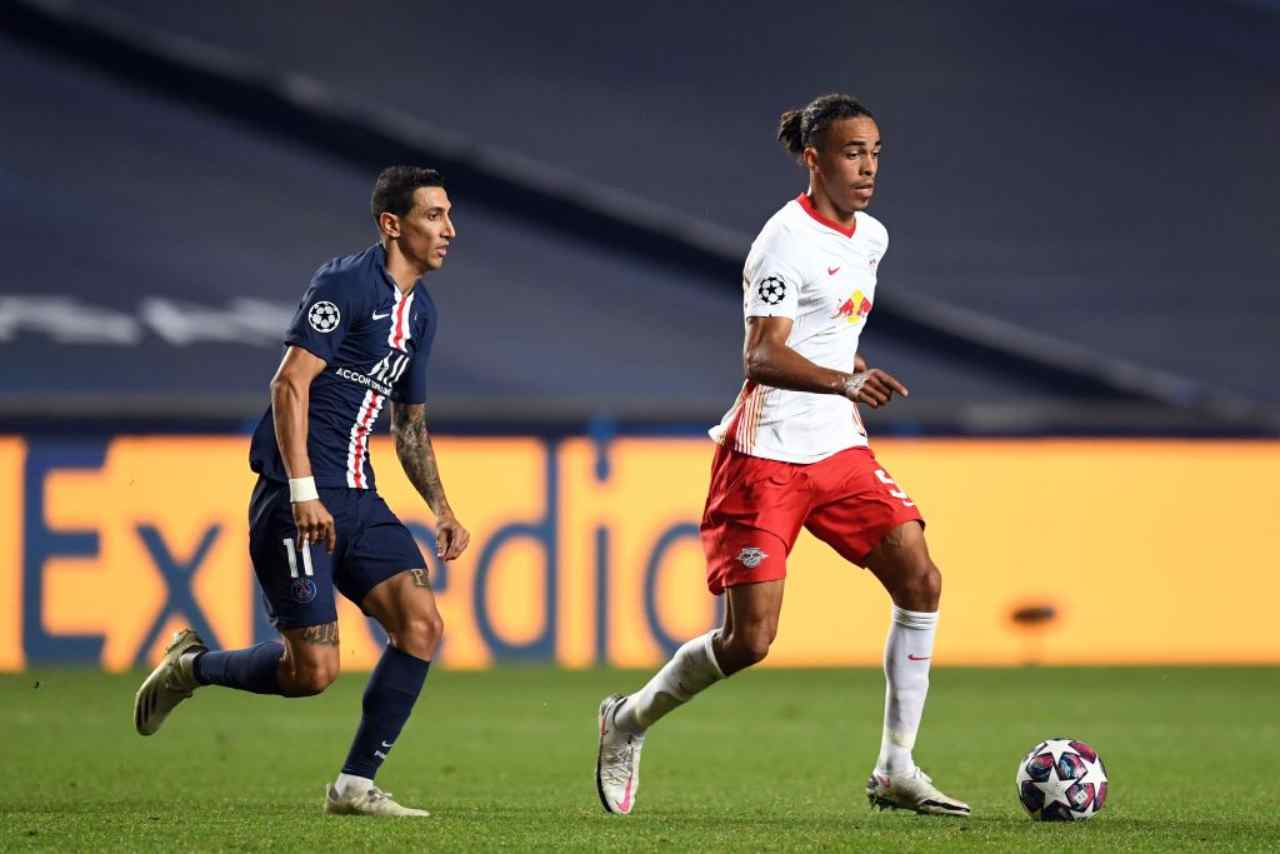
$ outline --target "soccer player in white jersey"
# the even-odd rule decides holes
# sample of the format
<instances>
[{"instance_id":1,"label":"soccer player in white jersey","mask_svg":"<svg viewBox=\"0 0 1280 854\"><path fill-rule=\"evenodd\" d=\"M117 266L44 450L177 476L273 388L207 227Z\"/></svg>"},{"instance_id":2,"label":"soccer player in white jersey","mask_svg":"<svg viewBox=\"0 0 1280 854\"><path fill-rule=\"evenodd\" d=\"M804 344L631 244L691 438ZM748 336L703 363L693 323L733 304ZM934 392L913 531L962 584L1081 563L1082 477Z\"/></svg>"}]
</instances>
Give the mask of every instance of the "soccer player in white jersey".
<instances>
[{"instance_id":1,"label":"soccer player in white jersey","mask_svg":"<svg viewBox=\"0 0 1280 854\"><path fill-rule=\"evenodd\" d=\"M915 763L912 752L926 699L942 579L927 551L919 509L872 455L856 404L878 408L908 390L890 374L868 367L856 350L875 300L876 269L888 246L886 227L865 212L873 197L881 148L880 131L871 113L853 97L832 93L781 117L778 139L809 170L809 188L772 216L753 244L744 269L745 383L725 418L710 433L718 444L701 528L710 592L728 598L723 626L684 644L650 681L634 694L609 696L600 704L597 789L604 808L611 813L630 814L636 801L641 753L649 729L662 717L717 682L764 659L777 632L788 555L803 525L851 562L871 570L892 598L892 618L883 661L887 682L882 743L865 791L872 806L943 815L969 815L969 806L940 792Z\"/></svg>"}]
</instances>

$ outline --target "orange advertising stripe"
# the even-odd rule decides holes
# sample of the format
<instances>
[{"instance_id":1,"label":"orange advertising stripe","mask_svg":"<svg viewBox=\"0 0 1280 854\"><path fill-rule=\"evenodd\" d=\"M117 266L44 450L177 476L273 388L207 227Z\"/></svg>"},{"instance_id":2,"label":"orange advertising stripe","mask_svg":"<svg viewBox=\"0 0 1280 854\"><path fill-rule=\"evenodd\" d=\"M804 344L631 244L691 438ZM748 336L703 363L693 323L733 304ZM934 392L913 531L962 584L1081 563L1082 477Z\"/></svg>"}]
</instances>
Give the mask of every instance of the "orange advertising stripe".
<instances>
[{"instance_id":1,"label":"orange advertising stripe","mask_svg":"<svg viewBox=\"0 0 1280 854\"><path fill-rule=\"evenodd\" d=\"M24 443L18 438L0 437L0 672L22 670L26 664L23 643L23 557L22 524L24 511L23 484Z\"/></svg>"},{"instance_id":2,"label":"orange advertising stripe","mask_svg":"<svg viewBox=\"0 0 1280 854\"><path fill-rule=\"evenodd\" d=\"M945 576L936 658L939 664L1280 663L1280 636L1267 621L1237 620L1240 589L1257 602L1280 598L1280 442L1250 441L900 439L874 442L876 457L925 514L930 551ZM439 662L450 668L480 668L507 659L556 661L569 666L655 666L679 643L718 623L724 603L708 594L699 530L715 445L704 439L437 438L435 445L453 505L474 536L467 554L445 566L431 555L432 515L398 468L389 438L369 442L382 494L421 544L447 630ZM35 658L123 669L151 663L175 626L199 624L222 647L242 646L269 636L248 558L246 505L252 484L243 437L129 437L59 465L55 444L0 437L0 670L18 670ZM890 602L874 578L804 531L788 559L787 593L778 637L765 666L878 664ZM384 642L353 606L342 605L344 668L368 667ZM762 393L744 398L741 429L759 420Z\"/></svg>"}]
</instances>

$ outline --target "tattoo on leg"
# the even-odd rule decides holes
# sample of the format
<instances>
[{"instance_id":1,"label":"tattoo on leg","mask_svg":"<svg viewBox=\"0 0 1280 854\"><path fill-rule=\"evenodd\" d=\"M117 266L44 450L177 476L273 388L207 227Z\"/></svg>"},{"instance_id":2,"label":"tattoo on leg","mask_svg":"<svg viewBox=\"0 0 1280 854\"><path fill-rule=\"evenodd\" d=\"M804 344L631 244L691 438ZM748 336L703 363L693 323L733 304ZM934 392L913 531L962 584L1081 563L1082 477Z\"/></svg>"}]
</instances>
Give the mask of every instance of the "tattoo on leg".
<instances>
[{"instance_id":1,"label":"tattoo on leg","mask_svg":"<svg viewBox=\"0 0 1280 854\"><path fill-rule=\"evenodd\" d=\"M324 645L337 646L339 642L338 622L308 627L304 631L302 635L303 642L315 645Z\"/></svg>"},{"instance_id":2,"label":"tattoo on leg","mask_svg":"<svg viewBox=\"0 0 1280 854\"><path fill-rule=\"evenodd\" d=\"M429 579L426 571L422 569L412 569L410 571L414 585L423 588L430 589Z\"/></svg>"}]
</instances>

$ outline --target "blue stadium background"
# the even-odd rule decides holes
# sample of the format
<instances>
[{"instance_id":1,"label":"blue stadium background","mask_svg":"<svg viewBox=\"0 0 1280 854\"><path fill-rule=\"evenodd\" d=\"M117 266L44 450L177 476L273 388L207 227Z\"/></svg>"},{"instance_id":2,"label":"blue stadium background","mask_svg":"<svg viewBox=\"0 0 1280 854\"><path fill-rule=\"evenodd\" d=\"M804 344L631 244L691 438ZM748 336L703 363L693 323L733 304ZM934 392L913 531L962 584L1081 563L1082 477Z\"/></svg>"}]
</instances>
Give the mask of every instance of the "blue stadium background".
<instances>
[{"instance_id":1,"label":"blue stadium background","mask_svg":"<svg viewBox=\"0 0 1280 854\"><path fill-rule=\"evenodd\" d=\"M858 93L879 115L888 147L876 212L893 234L867 353L911 383L913 399L878 419L879 431L1276 434L1280 235L1274 145L1280 137L1280 15L1271 3L899 3L860 8L819 0L781 12L776 3L656 4L625 11L599 4L381 4L353 26L341 2L178 4L141 0L59 4L23 1L0 12L0 82L6 107L0 143L0 395L10 425L240 423L262 407L283 320L318 263L373 241L366 199L378 167L399 160L438 164L451 182L461 239L433 289L443 317L434 370L436 418L453 425L580 424L593 417L700 426L727 407L739 381L738 266L761 222L804 183L772 137L777 114L829 89Z\"/></svg>"},{"instance_id":2,"label":"blue stadium background","mask_svg":"<svg viewBox=\"0 0 1280 854\"><path fill-rule=\"evenodd\" d=\"M470 553L433 576L452 631L445 664L476 667L510 659L647 667L711 618L697 533L709 447L703 431L727 409L741 382L740 266L756 230L806 182L773 138L779 114L829 90L854 92L876 111L887 144L875 210L892 235L863 352L909 384L913 395L867 417L883 461L931 510L930 540L945 565L963 567L946 664L1278 661L1280 648L1268 626L1238 627L1236 603L1205 566L1232 565L1239 587L1265 599L1275 589L1280 489L1280 169L1280 2L903 2L865 7L824 0L784 8L775 3L381 3L364 10L339 1L181 4L156 0L13 0L0 10L0 633L0 671L68 661L121 669L154 660L173 626L200 622L221 645L267 637L243 545L244 435L263 410L286 322L316 266L374 241L367 201L375 174L391 162L435 165L446 175L460 234L444 271L428 282L441 313L428 406L450 492L476 536ZM792 619L783 664L870 664L877 654L853 629L884 619L881 595L808 540L793 555L808 571L787 588ZM378 483L425 543L434 524L382 448ZM1029 630L1010 615L1048 603L1056 622ZM353 658L358 667L377 659L372 629ZM1189 623L1216 643L1185 645Z\"/></svg>"}]
</instances>

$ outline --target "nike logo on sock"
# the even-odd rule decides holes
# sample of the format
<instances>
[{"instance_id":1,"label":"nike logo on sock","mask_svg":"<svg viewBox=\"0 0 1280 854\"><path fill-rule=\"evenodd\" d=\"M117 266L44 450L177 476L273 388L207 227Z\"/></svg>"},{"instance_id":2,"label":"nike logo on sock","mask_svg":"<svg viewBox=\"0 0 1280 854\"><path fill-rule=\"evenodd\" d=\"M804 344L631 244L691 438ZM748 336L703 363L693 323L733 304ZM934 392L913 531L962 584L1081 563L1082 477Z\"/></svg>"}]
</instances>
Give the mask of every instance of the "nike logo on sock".
<instances>
[{"instance_id":1,"label":"nike logo on sock","mask_svg":"<svg viewBox=\"0 0 1280 854\"><path fill-rule=\"evenodd\" d=\"M828 275L835 275L842 268L838 266L833 268L829 266L827 269Z\"/></svg>"},{"instance_id":2,"label":"nike logo on sock","mask_svg":"<svg viewBox=\"0 0 1280 854\"><path fill-rule=\"evenodd\" d=\"M381 744L383 748L388 749L389 749L394 745L383 740Z\"/></svg>"},{"instance_id":3,"label":"nike logo on sock","mask_svg":"<svg viewBox=\"0 0 1280 854\"><path fill-rule=\"evenodd\" d=\"M909 654L908 659L912 661L923 661L931 659L928 656L924 657L920 657Z\"/></svg>"},{"instance_id":4,"label":"nike logo on sock","mask_svg":"<svg viewBox=\"0 0 1280 854\"><path fill-rule=\"evenodd\" d=\"M371 315L373 320L377 320L384 319L390 316L390 312L379 314L375 312Z\"/></svg>"}]
</instances>

